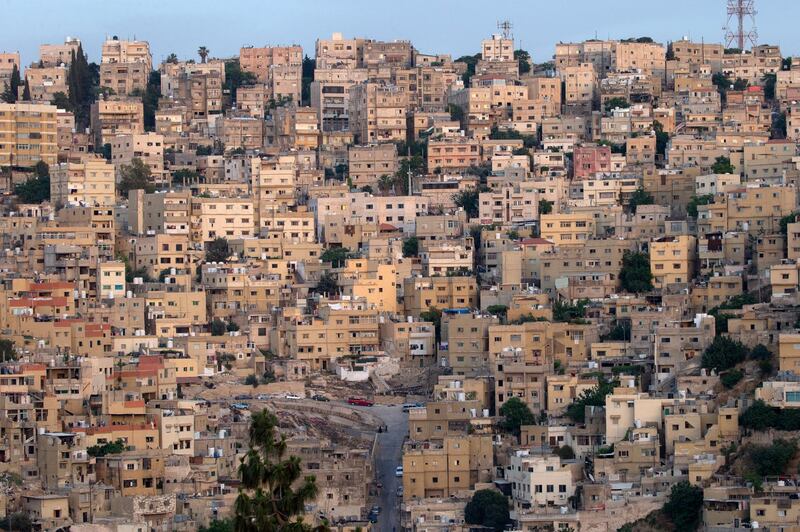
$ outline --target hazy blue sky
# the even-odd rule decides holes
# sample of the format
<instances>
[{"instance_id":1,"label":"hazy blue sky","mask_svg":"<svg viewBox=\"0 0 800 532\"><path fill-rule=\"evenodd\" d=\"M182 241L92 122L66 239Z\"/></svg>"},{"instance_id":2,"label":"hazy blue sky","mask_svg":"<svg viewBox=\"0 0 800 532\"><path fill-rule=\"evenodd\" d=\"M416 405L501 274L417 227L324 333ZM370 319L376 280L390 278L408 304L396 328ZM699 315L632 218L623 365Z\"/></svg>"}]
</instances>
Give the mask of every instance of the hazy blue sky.
<instances>
[{"instance_id":1,"label":"hazy blue sky","mask_svg":"<svg viewBox=\"0 0 800 532\"><path fill-rule=\"evenodd\" d=\"M106 35L149 40L156 65L172 51L182 58L194 57L198 46L205 45L218 57L236 55L241 45L289 44L298 43L312 57L315 39L339 31L347 37L360 36L381 39L410 39L420 51L450 53L455 57L479 51L480 40L496 31L496 20L509 19L513 24L516 43L531 52L536 61L552 58L554 42L599 37L621 38L646 35L664 43L687 35L696 40L721 41L726 17L725 0L671 0L660 2L637 0L517 0L495 0L476 2L469 0L396 0L391 1L337 0L0 0L0 51L21 51L23 64L38 60L38 44L62 42L67 35L80 37L91 60L99 61L100 46ZM785 55L800 53L800 2L793 0L756 0L757 22L761 43L780 44Z\"/></svg>"}]
</instances>

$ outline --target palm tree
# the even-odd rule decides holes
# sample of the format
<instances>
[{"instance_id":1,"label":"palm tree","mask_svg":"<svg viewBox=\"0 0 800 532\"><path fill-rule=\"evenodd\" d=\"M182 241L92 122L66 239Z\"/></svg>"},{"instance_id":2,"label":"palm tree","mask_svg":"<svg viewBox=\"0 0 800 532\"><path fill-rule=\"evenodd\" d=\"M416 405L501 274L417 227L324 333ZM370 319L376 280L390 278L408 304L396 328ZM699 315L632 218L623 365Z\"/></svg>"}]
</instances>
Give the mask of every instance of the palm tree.
<instances>
[{"instance_id":1,"label":"palm tree","mask_svg":"<svg viewBox=\"0 0 800 532\"><path fill-rule=\"evenodd\" d=\"M177 64L179 61L177 55L174 53L170 53L164 62L168 63Z\"/></svg>"},{"instance_id":2,"label":"palm tree","mask_svg":"<svg viewBox=\"0 0 800 532\"><path fill-rule=\"evenodd\" d=\"M201 63L206 63L206 60L210 52L205 46L200 46L197 52L201 59Z\"/></svg>"},{"instance_id":3,"label":"palm tree","mask_svg":"<svg viewBox=\"0 0 800 532\"><path fill-rule=\"evenodd\" d=\"M315 530L325 530L324 525L315 529L302 522L302 514L306 503L315 499L318 492L314 476L306 476L296 488L291 487L301 478L302 471L300 457L293 456L283 459L286 449L286 440L277 430L278 421L275 415L265 409L252 416L249 434L249 450L241 460L239 471L241 484L235 504L234 531L239 532L311 532Z\"/></svg>"}]
</instances>

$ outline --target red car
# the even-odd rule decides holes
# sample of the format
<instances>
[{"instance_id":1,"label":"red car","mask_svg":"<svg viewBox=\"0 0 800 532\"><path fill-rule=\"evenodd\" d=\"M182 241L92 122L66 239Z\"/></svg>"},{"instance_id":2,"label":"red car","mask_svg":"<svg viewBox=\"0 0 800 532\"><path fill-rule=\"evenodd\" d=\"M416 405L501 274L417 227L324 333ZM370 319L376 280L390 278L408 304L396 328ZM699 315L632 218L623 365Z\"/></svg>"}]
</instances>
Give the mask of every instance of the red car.
<instances>
[{"instance_id":1,"label":"red car","mask_svg":"<svg viewBox=\"0 0 800 532\"><path fill-rule=\"evenodd\" d=\"M352 397L347 400L348 404L358 406L363 406L370 407L375 404L373 402L363 398L356 397Z\"/></svg>"}]
</instances>

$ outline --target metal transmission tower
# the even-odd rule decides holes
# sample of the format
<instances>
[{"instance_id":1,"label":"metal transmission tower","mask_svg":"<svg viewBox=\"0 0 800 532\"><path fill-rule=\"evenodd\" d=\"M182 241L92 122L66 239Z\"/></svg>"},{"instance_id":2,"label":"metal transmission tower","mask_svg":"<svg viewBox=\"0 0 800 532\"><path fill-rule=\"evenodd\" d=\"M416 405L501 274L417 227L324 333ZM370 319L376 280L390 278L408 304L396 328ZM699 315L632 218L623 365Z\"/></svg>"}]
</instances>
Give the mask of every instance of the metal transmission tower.
<instances>
[{"instance_id":1,"label":"metal transmission tower","mask_svg":"<svg viewBox=\"0 0 800 532\"><path fill-rule=\"evenodd\" d=\"M745 41L749 41L752 46L757 46L758 35L755 23L755 16L757 12L754 5L754 0L727 0L727 11L728 17L726 26L724 26L726 47L730 47L734 42L740 50L744 50L745 46ZM750 20L750 27L749 31L745 31L745 20L748 16ZM736 21L736 25L735 32L732 23L735 17Z\"/></svg>"},{"instance_id":2,"label":"metal transmission tower","mask_svg":"<svg viewBox=\"0 0 800 532\"><path fill-rule=\"evenodd\" d=\"M507 20L502 21L498 21L497 26L498 30L501 30L504 39L512 39L512 33L511 31L513 27L512 23Z\"/></svg>"}]
</instances>

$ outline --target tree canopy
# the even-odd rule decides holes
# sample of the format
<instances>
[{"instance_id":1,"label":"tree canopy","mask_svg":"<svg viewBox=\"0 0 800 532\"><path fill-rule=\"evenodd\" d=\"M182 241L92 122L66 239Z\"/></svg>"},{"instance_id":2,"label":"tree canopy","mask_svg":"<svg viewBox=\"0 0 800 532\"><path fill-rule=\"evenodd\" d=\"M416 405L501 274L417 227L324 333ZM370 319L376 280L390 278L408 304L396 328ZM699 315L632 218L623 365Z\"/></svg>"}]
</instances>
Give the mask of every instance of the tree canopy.
<instances>
[{"instance_id":1,"label":"tree canopy","mask_svg":"<svg viewBox=\"0 0 800 532\"><path fill-rule=\"evenodd\" d=\"M736 172L729 158L724 156L720 156L716 158L714 163L711 168L712 173L719 174L732 174Z\"/></svg>"},{"instance_id":2,"label":"tree canopy","mask_svg":"<svg viewBox=\"0 0 800 532\"><path fill-rule=\"evenodd\" d=\"M464 510L466 523L470 524L479 525L492 529L496 532L500 532L504 530L506 526L510 521L510 517L507 497L498 491L491 489L483 489L475 492L472 498L467 504Z\"/></svg>"},{"instance_id":3,"label":"tree canopy","mask_svg":"<svg viewBox=\"0 0 800 532\"><path fill-rule=\"evenodd\" d=\"M638 206L643 205L651 205L655 203L654 197L641 186L634 191L629 200L629 207L631 212L635 213Z\"/></svg>"},{"instance_id":4,"label":"tree canopy","mask_svg":"<svg viewBox=\"0 0 800 532\"><path fill-rule=\"evenodd\" d=\"M152 193L156 188L150 179L151 175L151 169L139 158L133 158L130 165L121 165L119 169L120 178L117 187L119 195L126 198L131 190L137 190L141 189L148 193Z\"/></svg>"},{"instance_id":5,"label":"tree canopy","mask_svg":"<svg viewBox=\"0 0 800 532\"><path fill-rule=\"evenodd\" d=\"M566 415L577 422L583 423L585 420L585 406L605 406L605 397L612 392L615 385L615 381L608 381L603 378L601 378L597 386L583 392L572 404L567 407Z\"/></svg>"},{"instance_id":6,"label":"tree canopy","mask_svg":"<svg viewBox=\"0 0 800 532\"><path fill-rule=\"evenodd\" d=\"M499 410L500 415L505 418L501 425L503 429L519 437L522 425L533 425L537 420L527 405L517 397L511 397L503 404Z\"/></svg>"},{"instance_id":7,"label":"tree canopy","mask_svg":"<svg viewBox=\"0 0 800 532\"><path fill-rule=\"evenodd\" d=\"M623 255L622 267L619 274L619 279L623 290L631 293L650 292L653 288L649 257L647 253L626 250Z\"/></svg>"},{"instance_id":8,"label":"tree canopy","mask_svg":"<svg viewBox=\"0 0 800 532\"><path fill-rule=\"evenodd\" d=\"M742 362L746 359L749 350L740 342L724 336L716 336L712 342L704 352L702 356L702 367L721 371L729 369Z\"/></svg>"},{"instance_id":9,"label":"tree canopy","mask_svg":"<svg viewBox=\"0 0 800 532\"><path fill-rule=\"evenodd\" d=\"M330 247L324 251L320 258L322 262L330 262L333 268L339 268L345 265L345 263L350 253L349 248L339 247Z\"/></svg>"},{"instance_id":10,"label":"tree canopy","mask_svg":"<svg viewBox=\"0 0 800 532\"><path fill-rule=\"evenodd\" d=\"M313 528L301 520L305 505L316 497L318 490L314 476L302 476L303 472L300 458L296 456L286 456L287 447L285 438L277 432L278 418L266 409L253 414L249 431L249 449L242 459L238 470L241 483L234 507L234 528L236 532L310 532Z\"/></svg>"},{"instance_id":11,"label":"tree canopy","mask_svg":"<svg viewBox=\"0 0 800 532\"><path fill-rule=\"evenodd\" d=\"M671 519L677 530L684 531L696 531L700 523L703 500L703 489L698 486L692 486L688 481L682 481L677 484L673 485L668 499L663 508L665 514Z\"/></svg>"},{"instance_id":12,"label":"tree canopy","mask_svg":"<svg viewBox=\"0 0 800 532\"><path fill-rule=\"evenodd\" d=\"M228 241L222 237L218 237L206 244L206 251L205 258L206 262L225 262L230 255L230 251Z\"/></svg>"},{"instance_id":13,"label":"tree canopy","mask_svg":"<svg viewBox=\"0 0 800 532\"><path fill-rule=\"evenodd\" d=\"M419 253L419 241L417 237L408 237L403 242L403 257L418 257Z\"/></svg>"}]
</instances>

